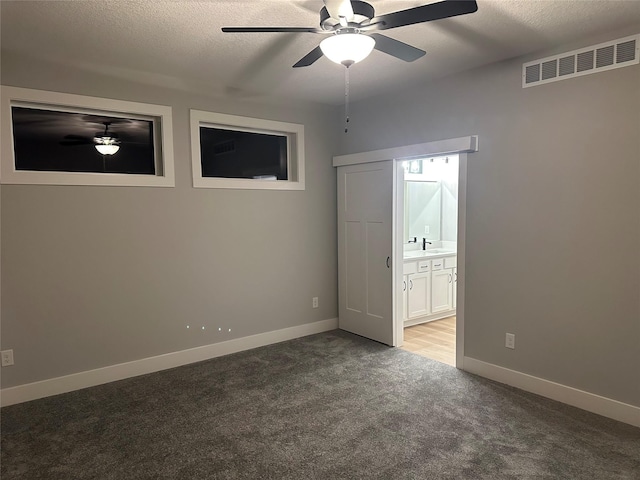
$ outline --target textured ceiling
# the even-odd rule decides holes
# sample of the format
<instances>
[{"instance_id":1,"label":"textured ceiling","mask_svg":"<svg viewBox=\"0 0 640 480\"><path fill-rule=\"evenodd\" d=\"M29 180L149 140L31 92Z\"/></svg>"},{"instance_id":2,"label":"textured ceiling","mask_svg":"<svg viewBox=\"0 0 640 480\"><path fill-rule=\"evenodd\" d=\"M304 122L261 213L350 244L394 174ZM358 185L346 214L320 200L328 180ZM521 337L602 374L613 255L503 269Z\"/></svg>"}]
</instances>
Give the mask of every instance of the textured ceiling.
<instances>
[{"instance_id":1,"label":"textured ceiling","mask_svg":"<svg viewBox=\"0 0 640 480\"><path fill-rule=\"evenodd\" d=\"M343 99L343 67L322 58L310 67L293 69L292 65L316 46L325 37L308 33L292 34L272 33L222 34L221 26L317 26L322 0L201 1L13 1L1 0L1 46L4 51L48 60L129 80L217 95L228 95L246 98L284 97L339 105ZM427 55L412 63L406 63L377 51L351 69L353 99L362 99L467 69L558 45L619 28L640 25L640 0L478 0L479 12L460 17L388 30L384 34L426 50ZM379 15L432 2L371 0Z\"/></svg>"}]
</instances>

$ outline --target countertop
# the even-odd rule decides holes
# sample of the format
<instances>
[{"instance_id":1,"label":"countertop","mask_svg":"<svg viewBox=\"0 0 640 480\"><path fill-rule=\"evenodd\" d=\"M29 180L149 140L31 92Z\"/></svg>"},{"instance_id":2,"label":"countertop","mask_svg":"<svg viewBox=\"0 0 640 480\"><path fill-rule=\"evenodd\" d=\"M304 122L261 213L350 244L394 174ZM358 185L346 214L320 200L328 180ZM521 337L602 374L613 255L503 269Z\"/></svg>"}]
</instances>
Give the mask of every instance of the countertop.
<instances>
[{"instance_id":1,"label":"countertop","mask_svg":"<svg viewBox=\"0 0 640 480\"><path fill-rule=\"evenodd\" d=\"M449 249L438 248L434 249L405 251L403 254L403 261L409 261L427 258L435 258L455 256L457 255L457 251Z\"/></svg>"}]
</instances>

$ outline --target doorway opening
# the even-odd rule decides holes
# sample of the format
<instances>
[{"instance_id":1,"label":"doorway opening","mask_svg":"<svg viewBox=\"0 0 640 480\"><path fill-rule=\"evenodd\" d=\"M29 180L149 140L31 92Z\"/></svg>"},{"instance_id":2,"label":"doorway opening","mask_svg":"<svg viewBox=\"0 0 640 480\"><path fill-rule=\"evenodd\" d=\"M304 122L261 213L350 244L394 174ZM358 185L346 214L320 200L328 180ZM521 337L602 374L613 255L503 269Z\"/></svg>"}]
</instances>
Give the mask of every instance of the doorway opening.
<instances>
[{"instance_id":1,"label":"doorway opening","mask_svg":"<svg viewBox=\"0 0 640 480\"><path fill-rule=\"evenodd\" d=\"M404 213L404 201L405 161L419 160L458 155L457 239L453 264L443 259L453 256L437 251L437 243L425 243L425 249L432 248L431 254L440 253L443 260L442 270L457 269L453 272L451 296L455 295L455 367L464 370L465 270L466 179L468 153L478 152L478 136L467 136L385 149L336 156L332 159L338 175L338 296L339 328L367 337L390 346L401 347L404 342L404 326L405 306L409 306L403 287L405 280L419 280L418 276L407 279L404 269ZM436 290L444 287L444 274L436 277ZM425 270L425 265L418 264L423 259L416 259L414 268ZM438 307L441 292L436 292L434 306ZM442 269L429 263L431 273ZM434 313L434 308L430 306L430 314ZM446 244L441 244L441 250L445 249Z\"/></svg>"},{"instance_id":2,"label":"doorway opening","mask_svg":"<svg viewBox=\"0 0 640 480\"><path fill-rule=\"evenodd\" d=\"M402 161L403 181L401 185L403 190L402 274L403 308L402 323L404 340L401 348L452 366L456 366L456 337L458 209L459 154L443 156L428 156Z\"/></svg>"}]
</instances>

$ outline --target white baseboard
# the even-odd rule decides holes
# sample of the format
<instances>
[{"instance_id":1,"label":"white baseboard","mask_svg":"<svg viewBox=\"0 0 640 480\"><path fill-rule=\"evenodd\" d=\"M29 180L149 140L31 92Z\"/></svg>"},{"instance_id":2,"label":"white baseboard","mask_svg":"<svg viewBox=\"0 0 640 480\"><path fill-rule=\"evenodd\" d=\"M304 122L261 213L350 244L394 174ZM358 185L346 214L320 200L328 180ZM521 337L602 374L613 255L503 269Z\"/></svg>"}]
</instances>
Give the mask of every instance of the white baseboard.
<instances>
[{"instance_id":1,"label":"white baseboard","mask_svg":"<svg viewBox=\"0 0 640 480\"><path fill-rule=\"evenodd\" d=\"M0 406L6 406L81 389L180 366L238 352L327 331L338 329L338 319L334 318L316 322L208 345L151 357L129 362L36 382L0 390Z\"/></svg>"},{"instance_id":2,"label":"white baseboard","mask_svg":"<svg viewBox=\"0 0 640 480\"><path fill-rule=\"evenodd\" d=\"M635 406L621 402L540 378L468 357L464 357L463 370L471 373L533 393L594 413L629 424L640 427L640 407Z\"/></svg>"}]
</instances>

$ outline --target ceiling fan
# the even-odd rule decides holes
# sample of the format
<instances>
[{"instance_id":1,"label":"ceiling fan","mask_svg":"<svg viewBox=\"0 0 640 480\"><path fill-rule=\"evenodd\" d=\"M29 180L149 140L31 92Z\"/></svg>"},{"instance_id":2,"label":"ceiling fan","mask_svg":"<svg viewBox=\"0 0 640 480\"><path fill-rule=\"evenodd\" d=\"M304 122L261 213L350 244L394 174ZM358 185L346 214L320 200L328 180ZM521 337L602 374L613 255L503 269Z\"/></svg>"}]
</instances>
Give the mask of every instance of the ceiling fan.
<instances>
[{"instance_id":1,"label":"ceiling fan","mask_svg":"<svg viewBox=\"0 0 640 480\"><path fill-rule=\"evenodd\" d=\"M425 51L376 32L421 23L472 13L478 10L476 0L446 0L377 16L372 5L366 2L357 0L324 0L324 6L320 11L320 22L319 27L222 27L224 33L307 33L326 34L330 36L322 41L318 46L293 65L294 68L310 66L324 55L334 62L342 64L347 67L364 59L375 49L407 62L411 62L425 55Z\"/></svg>"},{"instance_id":2,"label":"ceiling fan","mask_svg":"<svg viewBox=\"0 0 640 480\"><path fill-rule=\"evenodd\" d=\"M103 155L113 155L118 152L120 145L120 141L117 134L108 131L112 122L107 121L102 122L105 127L104 132L97 132L94 137L89 137L78 135L66 135L64 140L59 143L65 146L88 145L93 144L98 152Z\"/></svg>"}]
</instances>

